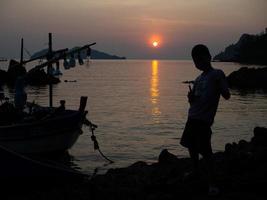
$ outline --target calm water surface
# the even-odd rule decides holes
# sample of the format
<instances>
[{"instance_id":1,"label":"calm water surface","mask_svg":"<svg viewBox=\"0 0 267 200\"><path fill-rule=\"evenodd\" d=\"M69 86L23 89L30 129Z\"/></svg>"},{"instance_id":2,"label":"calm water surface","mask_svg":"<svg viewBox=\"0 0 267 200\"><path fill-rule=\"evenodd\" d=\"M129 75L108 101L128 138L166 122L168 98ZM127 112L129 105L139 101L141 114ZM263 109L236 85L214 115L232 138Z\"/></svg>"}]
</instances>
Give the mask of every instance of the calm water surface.
<instances>
[{"instance_id":1,"label":"calm water surface","mask_svg":"<svg viewBox=\"0 0 267 200\"><path fill-rule=\"evenodd\" d=\"M110 158L116 162L112 165L104 166L106 162L100 157L99 153L93 150L93 145L90 139L90 133L87 127L82 128L84 132L70 151L73 158L73 163L82 171L90 174L97 166L102 172L108 168L128 166L136 161L142 160L150 163L156 161L158 156L162 149L166 149L178 156L188 156L187 151L178 144L187 118L188 103L187 98L188 86L181 81L192 80L201 73L196 69L191 61L137 60L122 60L116 61L92 60L89 65L78 66L69 70L63 70L62 82L54 86L54 104L58 105L59 100L66 99L66 107L73 109L78 108L80 96L88 96L88 103L87 108L89 112L88 118L100 127L95 132L102 151ZM237 90L231 90L232 98L228 101L221 99L214 125L212 143L214 151L222 151L226 142L237 142L241 139L251 140L254 126L267 126L267 94L261 91L241 92ZM48 87L27 87L28 99L43 105L48 105ZM222 69L227 75L233 71L239 69L242 65L231 63L214 63L213 67Z\"/></svg>"}]
</instances>

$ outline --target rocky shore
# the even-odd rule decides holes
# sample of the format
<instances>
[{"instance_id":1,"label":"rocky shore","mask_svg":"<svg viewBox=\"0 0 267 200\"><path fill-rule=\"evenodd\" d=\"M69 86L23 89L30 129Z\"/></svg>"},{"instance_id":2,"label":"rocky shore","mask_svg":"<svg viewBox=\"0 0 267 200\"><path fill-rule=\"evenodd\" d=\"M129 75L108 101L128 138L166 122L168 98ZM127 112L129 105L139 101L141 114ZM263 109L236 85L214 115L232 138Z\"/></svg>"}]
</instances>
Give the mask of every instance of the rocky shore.
<instances>
[{"instance_id":1,"label":"rocky shore","mask_svg":"<svg viewBox=\"0 0 267 200\"><path fill-rule=\"evenodd\" d=\"M191 170L191 160L188 158L178 158L174 155L170 154L167 150L163 150L159 156L158 162L150 165L142 161L135 163L127 168L111 169L104 175L96 175L92 177L77 181L65 181L60 183L53 180L45 183L36 183L31 186L23 184L19 188L17 192L14 192L14 186L10 191L6 190L7 199L58 199L73 199L77 200L92 199L107 199L138 200L142 199L149 200L194 199L219 199L223 200L234 199L254 199L260 200L266 199L267 169L267 128L256 127L254 130L254 135L250 141L246 141L242 140L237 143L225 144L225 152L218 152L214 154L215 164L216 169L215 176L215 181L220 190L219 195L212 197L208 196L208 185L205 170L204 163L201 162L202 173L199 178L190 180L184 178L184 174Z\"/></svg>"},{"instance_id":2,"label":"rocky shore","mask_svg":"<svg viewBox=\"0 0 267 200\"><path fill-rule=\"evenodd\" d=\"M267 67L259 68L253 68L243 67L238 70L231 73L227 78L229 85L231 88L246 89L267 89Z\"/></svg>"}]
</instances>

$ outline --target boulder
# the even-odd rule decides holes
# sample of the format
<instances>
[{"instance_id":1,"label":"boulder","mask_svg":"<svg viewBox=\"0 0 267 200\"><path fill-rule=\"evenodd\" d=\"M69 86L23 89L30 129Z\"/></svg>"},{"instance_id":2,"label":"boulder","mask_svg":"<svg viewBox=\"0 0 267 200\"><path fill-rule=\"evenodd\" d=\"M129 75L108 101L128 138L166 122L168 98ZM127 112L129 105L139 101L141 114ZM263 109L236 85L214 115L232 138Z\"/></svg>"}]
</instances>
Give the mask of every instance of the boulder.
<instances>
[{"instance_id":1,"label":"boulder","mask_svg":"<svg viewBox=\"0 0 267 200\"><path fill-rule=\"evenodd\" d=\"M263 146L267 147L267 128L261 127L255 127L254 130L254 137L252 139L252 141L251 141L255 149L256 148L259 146Z\"/></svg>"},{"instance_id":2,"label":"boulder","mask_svg":"<svg viewBox=\"0 0 267 200\"><path fill-rule=\"evenodd\" d=\"M160 164L176 164L178 162L178 158L174 155L170 153L169 153L167 149L163 149L165 150L162 150L158 158L159 165Z\"/></svg>"},{"instance_id":3,"label":"boulder","mask_svg":"<svg viewBox=\"0 0 267 200\"><path fill-rule=\"evenodd\" d=\"M253 68L243 67L238 70L231 73L227 78L228 83L231 88L250 89L267 89L267 67L261 68Z\"/></svg>"}]
</instances>

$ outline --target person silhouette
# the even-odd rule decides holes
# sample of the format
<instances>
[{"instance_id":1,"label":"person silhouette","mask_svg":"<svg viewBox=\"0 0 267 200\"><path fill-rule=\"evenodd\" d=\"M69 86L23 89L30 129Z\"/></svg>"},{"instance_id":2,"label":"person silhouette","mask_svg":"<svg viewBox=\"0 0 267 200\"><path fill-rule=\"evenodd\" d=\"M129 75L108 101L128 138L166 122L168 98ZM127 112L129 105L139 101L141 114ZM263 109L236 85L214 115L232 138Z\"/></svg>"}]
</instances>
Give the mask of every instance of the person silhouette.
<instances>
[{"instance_id":1,"label":"person silhouette","mask_svg":"<svg viewBox=\"0 0 267 200\"><path fill-rule=\"evenodd\" d=\"M193 170L190 174L191 177L197 177L199 174L199 155L202 155L207 167L209 184L209 194L213 193L217 193L220 191L214 185L213 177L214 175L214 167L212 154L211 139L212 132L211 127L214 121L221 94L227 101L230 97L230 94L226 78L224 73L222 70L213 68L211 64L211 56L208 48L204 44L199 44L194 46L191 53L195 67L203 72L195 79L192 89L189 84L188 100L190 107L188 111L188 117L181 139L180 144L188 149L190 157L193 162Z\"/></svg>"}]
</instances>

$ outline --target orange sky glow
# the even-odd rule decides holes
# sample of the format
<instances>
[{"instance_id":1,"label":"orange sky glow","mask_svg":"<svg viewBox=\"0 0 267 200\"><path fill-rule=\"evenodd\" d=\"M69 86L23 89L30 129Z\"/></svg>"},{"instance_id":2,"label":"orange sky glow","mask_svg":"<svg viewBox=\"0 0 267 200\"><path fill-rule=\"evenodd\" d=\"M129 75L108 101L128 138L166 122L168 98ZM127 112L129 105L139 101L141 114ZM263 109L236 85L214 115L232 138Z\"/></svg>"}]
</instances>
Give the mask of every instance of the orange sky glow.
<instances>
[{"instance_id":1,"label":"orange sky glow","mask_svg":"<svg viewBox=\"0 0 267 200\"><path fill-rule=\"evenodd\" d=\"M204 43L209 47L213 55L223 50L228 45L236 42L243 33L257 34L264 30L267 25L267 14L266 10L267 4L266 0L190 0L127 0L123 1L119 0L107 0L103 1L95 0L45 0L1 0L0 5L0 22L1 26L0 47L0 57L19 57L19 51L14 51L19 49L20 38L24 37L25 43L25 47L32 53L45 47L48 32L53 32L54 48L69 48L89 42L96 42L97 44L94 48L111 54L115 54L129 58L137 58L148 59L156 57L160 59L185 59L190 58L190 52L193 45L197 43ZM158 41L158 48L151 48L154 41Z\"/></svg>"}]
</instances>

